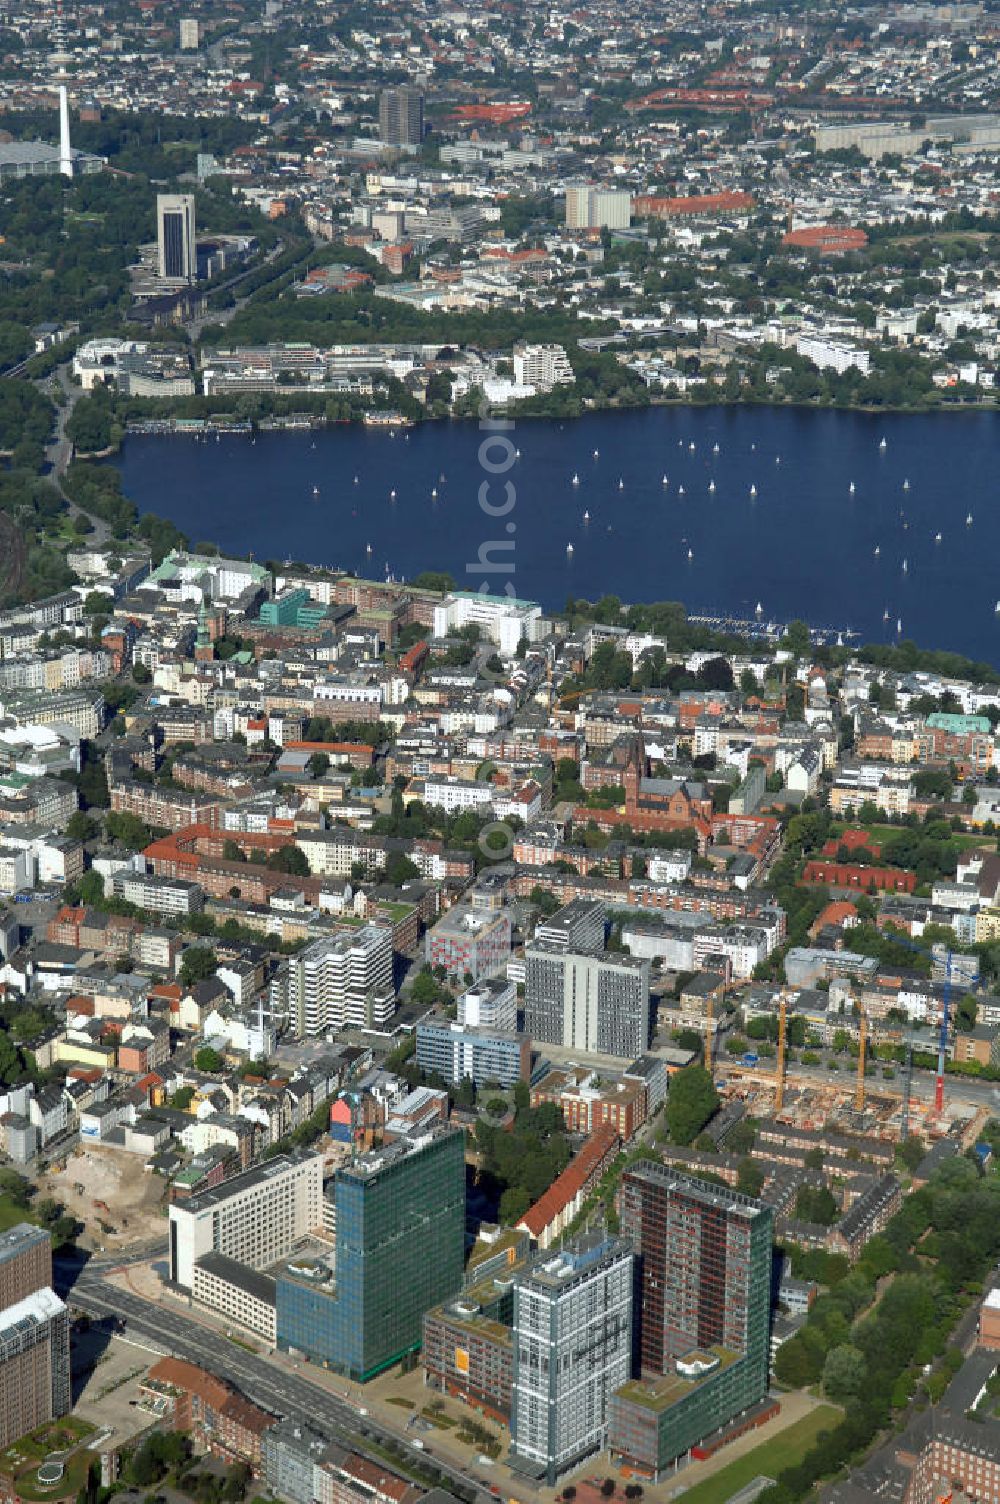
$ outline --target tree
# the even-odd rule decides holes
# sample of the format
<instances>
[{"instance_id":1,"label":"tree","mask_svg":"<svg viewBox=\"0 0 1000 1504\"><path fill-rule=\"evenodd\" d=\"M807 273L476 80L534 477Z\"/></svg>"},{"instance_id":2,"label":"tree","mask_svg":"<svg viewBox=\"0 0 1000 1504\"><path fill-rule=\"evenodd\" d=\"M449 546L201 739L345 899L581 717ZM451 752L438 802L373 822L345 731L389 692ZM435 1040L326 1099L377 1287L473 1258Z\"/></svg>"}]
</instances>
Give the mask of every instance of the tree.
<instances>
[{"instance_id":1,"label":"tree","mask_svg":"<svg viewBox=\"0 0 1000 1504\"><path fill-rule=\"evenodd\" d=\"M671 1080L666 1109L666 1114L671 1140L677 1145L690 1145L717 1110L719 1099L709 1073L700 1066L690 1066L674 1074Z\"/></svg>"},{"instance_id":2,"label":"tree","mask_svg":"<svg viewBox=\"0 0 1000 1504\"><path fill-rule=\"evenodd\" d=\"M316 751L308 758L306 766L313 778L321 778L328 770L330 766L330 758L324 751Z\"/></svg>"},{"instance_id":3,"label":"tree","mask_svg":"<svg viewBox=\"0 0 1000 1504\"><path fill-rule=\"evenodd\" d=\"M751 1158L745 1157L740 1162L739 1166L737 1187L739 1191L746 1195L753 1197L759 1196L764 1184L765 1174L763 1167Z\"/></svg>"},{"instance_id":4,"label":"tree","mask_svg":"<svg viewBox=\"0 0 1000 1504\"><path fill-rule=\"evenodd\" d=\"M422 1006L431 1006L440 998L443 989L435 979L429 966L425 965L415 978L410 991L411 998L416 1003Z\"/></svg>"},{"instance_id":5,"label":"tree","mask_svg":"<svg viewBox=\"0 0 1000 1504\"><path fill-rule=\"evenodd\" d=\"M271 853L267 860L267 866L270 870L298 877L309 877L310 871L307 859L301 849L293 845L286 845Z\"/></svg>"},{"instance_id":6,"label":"tree","mask_svg":"<svg viewBox=\"0 0 1000 1504\"><path fill-rule=\"evenodd\" d=\"M89 868L83 875L76 886L76 890L80 903L89 906L98 906L103 903L105 896L104 880L98 871Z\"/></svg>"},{"instance_id":7,"label":"tree","mask_svg":"<svg viewBox=\"0 0 1000 1504\"><path fill-rule=\"evenodd\" d=\"M94 819L79 809L72 814L66 824L65 833L72 839L84 842L91 839L97 834L99 827Z\"/></svg>"},{"instance_id":8,"label":"tree","mask_svg":"<svg viewBox=\"0 0 1000 1504\"><path fill-rule=\"evenodd\" d=\"M401 886L407 881L420 877L420 870L413 861L401 855L395 858L388 866L386 872L386 878L389 883L395 886Z\"/></svg>"},{"instance_id":9,"label":"tree","mask_svg":"<svg viewBox=\"0 0 1000 1504\"><path fill-rule=\"evenodd\" d=\"M129 813L121 812L110 812L106 818L106 827L109 838L120 842L130 850L139 851L149 845L152 838L149 828L137 817Z\"/></svg>"},{"instance_id":10,"label":"tree","mask_svg":"<svg viewBox=\"0 0 1000 1504\"><path fill-rule=\"evenodd\" d=\"M213 1048L209 1046L203 1046L196 1051L193 1057L195 1069L207 1073L216 1073L222 1070L225 1062L223 1057Z\"/></svg>"},{"instance_id":11,"label":"tree","mask_svg":"<svg viewBox=\"0 0 1000 1504\"><path fill-rule=\"evenodd\" d=\"M864 1356L859 1349L849 1344L833 1347L827 1355L823 1368L822 1377L823 1388L827 1397L839 1403L848 1403L860 1394L867 1376L867 1367Z\"/></svg>"},{"instance_id":12,"label":"tree","mask_svg":"<svg viewBox=\"0 0 1000 1504\"><path fill-rule=\"evenodd\" d=\"M957 1032L966 1033L971 1033L976 1025L978 1010L976 999L972 995L966 994L959 1002L955 1010L955 1028Z\"/></svg>"},{"instance_id":13,"label":"tree","mask_svg":"<svg viewBox=\"0 0 1000 1504\"><path fill-rule=\"evenodd\" d=\"M201 946L190 946L184 951L178 976L181 983L185 986L191 986L198 982L214 976L218 963L215 951L209 947Z\"/></svg>"},{"instance_id":14,"label":"tree","mask_svg":"<svg viewBox=\"0 0 1000 1504\"><path fill-rule=\"evenodd\" d=\"M223 844L223 859L232 862L244 862L246 859L243 850L236 841L231 838L227 838Z\"/></svg>"}]
</instances>

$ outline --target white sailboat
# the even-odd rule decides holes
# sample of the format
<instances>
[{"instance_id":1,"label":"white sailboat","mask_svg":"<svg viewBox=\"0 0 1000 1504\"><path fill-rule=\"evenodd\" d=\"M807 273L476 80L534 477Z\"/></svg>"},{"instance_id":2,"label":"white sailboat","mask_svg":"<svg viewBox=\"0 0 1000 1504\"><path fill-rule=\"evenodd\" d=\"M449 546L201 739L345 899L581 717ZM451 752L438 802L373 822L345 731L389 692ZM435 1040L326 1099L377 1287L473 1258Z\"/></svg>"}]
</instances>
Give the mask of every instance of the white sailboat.
<instances>
[{"instance_id":1,"label":"white sailboat","mask_svg":"<svg viewBox=\"0 0 1000 1504\"><path fill-rule=\"evenodd\" d=\"M710 494L714 494L716 489L716 484L713 478L709 483L708 490Z\"/></svg>"},{"instance_id":2,"label":"white sailboat","mask_svg":"<svg viewBox=\"0 0 1000 1504\"><path fill-rule=\"evenodd\" d=\"M438 495L438 491L436 486L432 488L431 495L432 499L436 499Z\"/></svg>"},{"instance_id":3,"label":"white sailboat","mask_svg":"<svg viewBox=\"0 0 1000 1504\"><path fill-rule=\"evenodd\" d=\"M908 561L904 558L902 562L902 571L904 574L908 572Z\"/></svg>"},{"instance_id":4,"label":"white sailboat","mask_svg":"<svg viewBox=\"0 0 1000 1504\"><path fill-rule=\"evenodd\" d=\"M396 499L396 492L395 488L392 488L389 493L389 498L391 501Z\"/></svg>"},{"instance_id":5,"label":"white sailboat","mask_svg":"<svg viewBox=\"0 0 1000 1504\"><path fill-rule=\"evenodd\" d=\"M682 497L685 493L684 485L679 485L678 490L678 495Z\"/></svg>"},{"instance_id":6,"label":"white sailboat","mask_svg":"<svg viewBox=\"0 0 1000 1504\"><path fill-rule=\"evenodd\" d=\"M874 556L879 558L880 552L880 545L876 545L874 549Z\"/></svg>"},{"instance_id":7,"label":"white sailboat","mask_svg":"<svg viewBox=\"0 0 1000 1504\"><path fill-rule=\"evenodd\" d=\"M756 485L752 483L749 490L749 494L751 498L755 498L757 495L757 490Z\"/></svg>"},{"instance_id":8,"label":"white sailboat","mask_svg":"<svg viewBox=\"0 0 1000 1504\"><path fill-rule=\"evenodd\" d=\"M622 478L619 478L618 487L619 492L624 490L624 482Z\"/></svg>"},{"instance_id":9,"label":"white sailboat","mask_svg":"<svg viewBox=\"0 0 1000 1504\"><path fill-rule=\"evenodd\" d=\"M853 479L849 484L849 494L854 495L856 491L856 487Z\"/></svg>"},{"instance_id":10,"label":"white sailboat","mask_svg":"<svg viewBox=\"0 0 1000 1504\"><path fill-rule=\"evenodd\" d=\"M935 535L934 542L939 545L942 541L942 534L939 530Z\"/></svg>"},{"instance_id":11,"label":"white sailboat","mask_svg":"<svg viewBox=\"0 0 1000 1504\"><path fill-rule=\"evenodd\" d=\"M887 442L884 436L880 440L879 447L881 451L885 451L887 447Z\"/></svg>"},{"instance_id":12,"label":"white sailboat","mask_svg":"<svg viewBox=\"0 0 1000 1504\"><path fill-rule=\"evenodd\" d=\"M669 482L668 477L666 473L663 473L661 483L663 487L668 486Z\"/></svg>"},{"instance_id":13,"label":"white sailboat","mask_svg":"<svg viewBox=\"0 0 1000 1504\"><path fill-rule=\"evenodd\" d=\"M590 515L589 510L585 510L583 515L583 519L584 523L588 523L590 520Z\"/></svg>"},{"instance_id":14,"label":"white sailboat","mask_svg":"<svg viewBox=\"0 0 1000 1504\"><path fill-rule=\"evenodd\" d=\"M688 561L692 561L694 556L693 554L693 550L689 547L687 551L687 555Z\"/></svg>"},{"instance_id":15,"label":"white sailboat","mask_svg":"<svg viewBox=\"0 0 1000 1504\"><path fill-rule=\"evenodd\" d=\"M572 542L568 542L566 546L566 550L567 556L572 556L574 552L574 548Z\"/></svg>"},{"instance_id":16,"label":"white sailboat","mask_svg":"<svg viewBox=\"0 0 1000 1504\"><path fill-rule=\"evenodd\" d=\"M574 486L579 486L580 480L578 473L574 472L571 484Z\"/></svg>"},{"instance_id":17,"label":"white sailboat","mask_svg":"<svg viewBox=\"0 0 1000 1504\"><path fill-rule=\"evenodd\" d=\"M313 485L312 490L312 494L314 498L320 496L320 491L319 486Z\"/></svg>"},{"instance_id":18,"label":"white sailboat","mask_svg":"<svg viewBox=\"0 0 1000 1504\"><path fill-rule=\"evenodd\" d=\"M909 491L910 487L910 482L908 478L905 478L904 480L902 489L905 491Z\"/></svg>"},{"instance_id":19,"label":"white sailboat","mask_svg":"<svg viewBox=\"0 0 1000 1504\"><path fill-rule=\"evenodd\" d=\"M966 517L965 522L967 527L971 526L973 522L973 515L970 510Z\"/></svg>"},{"instance_id":20,"label":"white sailboat","mask_svg":"<svg viewBox=\"0 0 1000 1504\"><path fill-rule=\"evenodd\" d=\"M713 453L717 455L720 451L720 447L718 443L719 442L715 442L713 446Z\"/></svg>"}]
</instances>

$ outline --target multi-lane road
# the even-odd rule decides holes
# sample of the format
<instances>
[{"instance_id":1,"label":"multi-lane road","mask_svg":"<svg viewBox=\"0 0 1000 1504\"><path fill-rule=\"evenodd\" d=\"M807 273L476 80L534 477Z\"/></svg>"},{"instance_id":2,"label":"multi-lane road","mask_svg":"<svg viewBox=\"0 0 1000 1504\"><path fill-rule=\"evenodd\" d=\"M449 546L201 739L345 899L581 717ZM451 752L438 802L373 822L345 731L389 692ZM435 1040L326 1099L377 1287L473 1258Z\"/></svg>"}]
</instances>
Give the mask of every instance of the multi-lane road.
<instances>
[{"instance_id":1,"label":"multi-lane road","mask_svg":"<svg viewBox=\"0 0 1000 1504\"><path fill-rule=\"evenodd\" d=\"M155 1352L175 1356L199 1365L228 1381L249 1398L275 1414L313 1425L358 1451L364 1452L366 1434L376 1441L390 1440L406 1449L407 1459L418 1470L436 1469L452 1484L477 1487L477 1504L495 1504L486 1482L454 1466L427 1448L420 1452L406 1435L359 1413L358 1409L309 1378L304 1370L290 1371L223 1338L221 1334L169 1308L151 1303L111 1282L104 1276L109 1265L81 1269L65 1294L69 1303L94 1319L124 1322L124 1334ZM131 1261L127 1256L116 1260L117 1267ZM148 1259L148 1251L132 1260Z\"/></svg>"}]
</instances>

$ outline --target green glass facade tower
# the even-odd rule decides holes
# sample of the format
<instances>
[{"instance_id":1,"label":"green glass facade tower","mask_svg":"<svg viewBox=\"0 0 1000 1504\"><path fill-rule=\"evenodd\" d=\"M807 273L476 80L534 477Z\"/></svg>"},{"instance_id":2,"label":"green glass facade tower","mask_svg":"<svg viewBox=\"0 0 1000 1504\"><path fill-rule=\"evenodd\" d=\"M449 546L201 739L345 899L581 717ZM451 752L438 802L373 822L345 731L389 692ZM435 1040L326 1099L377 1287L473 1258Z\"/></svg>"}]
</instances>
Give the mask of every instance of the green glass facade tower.
<instances>
[{"instance_id":1,"label":"green glass facade tower","mask_svg":"<svg viewBox=\"0 0 1000 1504\"><path fill-rule=\"evenodd\" d=\"M318 1279L315 1269L284 1269L276 1281L277 1345L295 1351L363 1383L420 1346L424 1313L462 1289L464 1256L465 1198L464 1133L442 1126L363 1155L335 1174L336 1252L332 1279Z\"/></svg>"}]
</instances>

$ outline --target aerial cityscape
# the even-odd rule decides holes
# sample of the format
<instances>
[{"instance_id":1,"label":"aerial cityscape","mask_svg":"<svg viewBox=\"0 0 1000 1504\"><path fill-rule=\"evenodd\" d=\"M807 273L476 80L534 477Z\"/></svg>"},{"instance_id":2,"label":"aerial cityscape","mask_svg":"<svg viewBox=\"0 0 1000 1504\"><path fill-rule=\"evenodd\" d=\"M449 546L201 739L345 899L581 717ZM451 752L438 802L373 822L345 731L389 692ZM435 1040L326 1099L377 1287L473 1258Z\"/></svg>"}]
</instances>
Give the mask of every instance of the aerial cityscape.
<instances>
[{"instance_id":1,"label":"aerial cityscape","mask_svg":"<svg viewBox=\"0 0 1000 1504\"><path fill-rule=\"evenodd\" d=\"M357 0L29 0L0 12L0 1504L1000 1504L1000 587L995 465L1000 358L1000 12L985 0L659 0L650 6Z\"/></svg>"}]
</instances>

